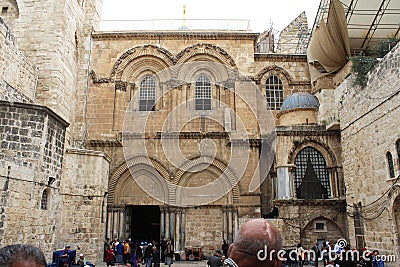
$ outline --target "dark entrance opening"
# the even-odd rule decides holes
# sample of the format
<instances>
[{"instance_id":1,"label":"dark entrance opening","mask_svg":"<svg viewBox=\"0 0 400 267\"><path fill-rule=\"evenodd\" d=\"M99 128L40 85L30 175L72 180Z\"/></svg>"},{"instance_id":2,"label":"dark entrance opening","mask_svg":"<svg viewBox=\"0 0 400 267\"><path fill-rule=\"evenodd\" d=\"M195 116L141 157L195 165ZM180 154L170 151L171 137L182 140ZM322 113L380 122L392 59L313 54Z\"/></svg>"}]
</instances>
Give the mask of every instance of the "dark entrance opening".
<instances>
[{"instance_id":1,"label":"dark entrance opening","mask_svg":"<svg viewBox=\"0 0 400 267\"><path fill-rule=\"evenodd\" d=\"M131 212L131 236L133 240L152 242L155 240L159 242L160 238L160 210L159 206L147 205L137 205L133 206L130 206Z\"/></svg>"}]
</instances>

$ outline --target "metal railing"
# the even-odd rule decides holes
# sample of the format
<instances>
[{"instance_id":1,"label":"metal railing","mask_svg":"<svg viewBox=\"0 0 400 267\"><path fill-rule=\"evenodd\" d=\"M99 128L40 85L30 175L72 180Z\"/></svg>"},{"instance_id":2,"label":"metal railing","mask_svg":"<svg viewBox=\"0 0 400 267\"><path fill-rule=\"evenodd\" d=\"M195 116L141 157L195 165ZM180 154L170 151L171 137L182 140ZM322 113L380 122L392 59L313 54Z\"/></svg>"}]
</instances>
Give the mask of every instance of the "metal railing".
<instances>
[{"instance_id":1,"label":"metal railing","mask_svg":"<svg viewBox=\"0 0 400 267\"><path fill-rule=\"evenodd\" d=\"M230 19L158 19L156 20L104 20L100 21L99 31L158 31L162 30L169 31L191 31L195 30L202 31L210 30L215 31L250 31L250 20Z\"/></svg>"}]
</instances>

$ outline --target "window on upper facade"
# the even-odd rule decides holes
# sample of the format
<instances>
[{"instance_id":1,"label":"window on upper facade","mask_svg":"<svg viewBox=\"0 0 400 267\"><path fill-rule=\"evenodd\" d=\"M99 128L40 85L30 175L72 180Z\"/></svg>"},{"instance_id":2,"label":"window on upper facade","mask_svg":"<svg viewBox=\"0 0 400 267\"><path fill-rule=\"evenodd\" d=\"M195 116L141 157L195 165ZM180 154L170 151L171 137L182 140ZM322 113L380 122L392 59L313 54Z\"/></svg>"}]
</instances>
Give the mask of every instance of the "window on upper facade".
<instances>
[{"instance_id":1,"label":"window on upper facade","mask_svg":"<svg viewBox=\"0 0 400 267\"><path fill-rule=\"evenodd\" d=\"M394 166L392 154L389 152L386 153L387 159L389 170L389 172L390 178L394 178L395 176Z\"/></svg>"},{"instance_id":2,"label":"window on upper facade","mask_svg":"<svg viewBox=\"0 0 400 267\"><path fill-rule=\"evenodd\" d=\"M196 79L195 86L195 109L198 110L211 110L212 89L210 80L207 76L203 75L201 75Z\"/></svg>"},{"instance_id":3,"label":"window on upper facade","mask_svg":"<svg viewBox=\"0 0 400 267\"><path fill-rule=\"evenodd\" d=\"M281 107L284 99L283 98L283 84L280 78L276 76L272 75L267 79L266 84L266 98L269 109L274 110L279 110Z\"/></svg>"},{"instance_id":4,"label":"window on upper facade","mask_svg":"<svg viewBox=\"0 0 400 267\"><path fill-rule=\"evenodd\" d=\"M325 159L319 151L311 147L306 147L299 152L296 157L295 162L296 167L295 172L295 177L294 181L296 190L296 197L299 199L325 199L331 197L331 190L328 171L327 171Z\"/></svg>"},{"instance_id":5,"label":"window on upper facade","mask_svg":"<svg viewBox=\"0 0 400 267\"><path fill-rule=\"evenodd\" d=\"M141 80L139 90L139 111L154 111L155 100L156 96L156 82L154 78L150 76L146 76Z\"/></svg>"},{"instance_id":6,"label":"window on upper facade","mask_svg":"<svg viewBox=\"0 0 400 267\"><path fill-rule=\"evenodd\" d=\"M47 210L48 200L48 194L47 190L44 190L42 194L41 200L40 207L42 210Z\"/></svg>"}]
</instances>

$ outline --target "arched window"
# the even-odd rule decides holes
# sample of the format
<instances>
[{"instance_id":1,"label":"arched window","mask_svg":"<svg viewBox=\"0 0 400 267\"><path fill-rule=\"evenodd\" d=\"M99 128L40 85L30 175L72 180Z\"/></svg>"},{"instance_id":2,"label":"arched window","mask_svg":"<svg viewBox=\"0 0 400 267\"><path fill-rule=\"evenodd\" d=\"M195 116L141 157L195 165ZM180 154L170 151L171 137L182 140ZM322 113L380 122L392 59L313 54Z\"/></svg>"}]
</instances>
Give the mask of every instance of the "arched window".
<instances>
[{"instance_id":1,"label":"arched window","mask_svg":"<svg viewBox=\"0 0 400 267\"><path fill-rule=\"evenodd\" d=\"M395 176L394 167L393 158L391 152L387 152L386 154L388 163L389 171L390 178L394 178Z\"/></svg>"},{"instance_id":2,"label":"arched window","mask_svg":"<svg viewBox=\"0 0 400 267\"><path fill-rule=\"evenodd\" d=\"M296 197L299 199L325 199L331 197L331 191L328 171L327 171L325 159L319 151L311 147L306 147L300 151L296 157L295 162L296 167L295 172L295 176L294 180L296 191Z\"/></svg>"},{"instance_id":3,"label":"arched window","mask_svg":"<svg viewBox=\"0 0 400 267\"><path fill-rule=\"evenodd\" d=\"M211 105L212 91L210 79L206 76L205 75L201 75L196 79L195 86L195 109L198 110L211 110Z\"/></svg>"},{"instance_id":4,"label":"arched window","mask_svg":"<svg viewBox=\"0 0 400 267\"><path fill-rule=\"evenodd\" d=\"M400 140L399 138L396 142L396 148L398 160L399 168L400 171Z\"/></svg>"},{"instance_id":5,"label":"arched window","mask_svg":"<svg viewBox=\"0 0 400 267\"><path fill-rule=\"evenodd\" d=\"M150 76L146 76L141 80L139 90L139 111L154 111L155 100L156 96L156 82L154 78Z\"/></svg>"},{"instance_id":6,"label":"arched window","mask_svg":"<svg viewBox=\"0 0 400 267\"><path fill-rule=\"evenodd\" d=\"M48 200L48 194L47 190L44 190L42 194L41 200L40 207L42 210L47 210Z\"/></svg>"},{"instance_id":7,"label":"arched window","mask_svg":"<svg viewBox=\"0 0 400 267\"><path fill-rule=\"evenodd\" d=\"M269 109L274 110L279 110L281 107L284 99L283 98L283 86L282 82L280 78L274 75L271 75L266 81L266 98Z\"/></svg>"}]
</instances>

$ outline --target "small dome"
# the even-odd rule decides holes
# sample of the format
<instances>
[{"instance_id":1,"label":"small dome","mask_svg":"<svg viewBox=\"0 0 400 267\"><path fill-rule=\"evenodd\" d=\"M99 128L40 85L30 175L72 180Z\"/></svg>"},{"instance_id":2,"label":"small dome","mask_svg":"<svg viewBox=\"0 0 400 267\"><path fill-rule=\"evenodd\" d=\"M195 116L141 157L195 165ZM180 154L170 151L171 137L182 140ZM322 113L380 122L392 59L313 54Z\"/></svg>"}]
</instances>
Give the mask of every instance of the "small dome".
<instances>
[{"instance_id":1,"label":"small dome","mask_svg":"<svg viewBox=\"0 0 400 267\"><path fill-rule=\"evenodd\" d=\"M282 106L280 110L281 112L300 108L318 108L319 106L319 102L317 98L313 95L309 93L305 92L296 92L289 96L283 101Z\"/></svg>"}]
</instances>

